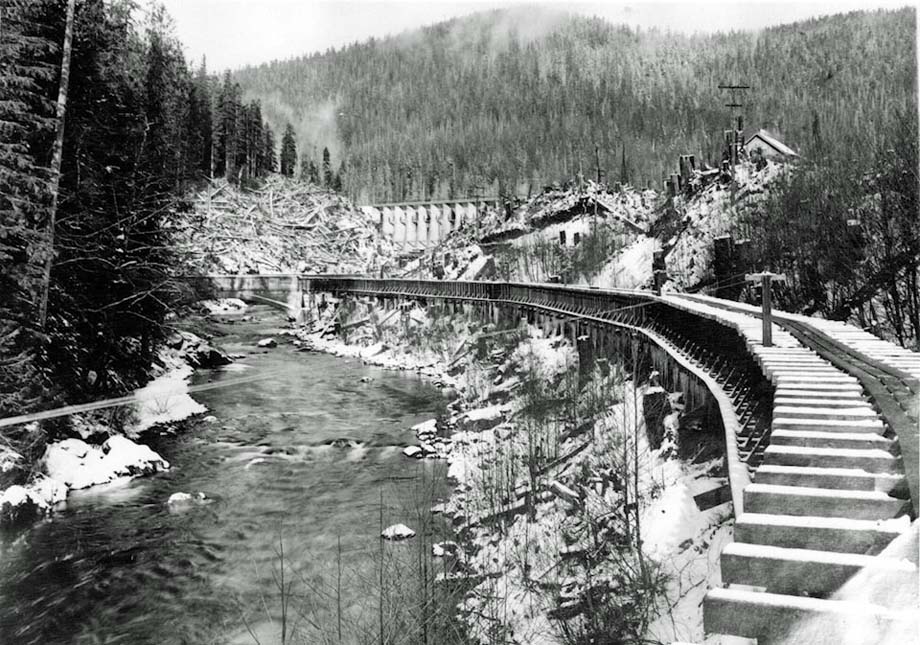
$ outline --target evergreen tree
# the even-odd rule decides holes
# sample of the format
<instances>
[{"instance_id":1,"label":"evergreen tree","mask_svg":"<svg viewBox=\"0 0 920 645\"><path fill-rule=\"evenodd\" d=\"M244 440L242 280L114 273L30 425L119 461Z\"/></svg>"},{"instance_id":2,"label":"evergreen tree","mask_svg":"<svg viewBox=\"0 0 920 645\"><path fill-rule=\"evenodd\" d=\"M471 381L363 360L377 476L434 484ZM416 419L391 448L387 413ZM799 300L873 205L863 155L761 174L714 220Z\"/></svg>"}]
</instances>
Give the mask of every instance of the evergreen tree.
<instances>
[{"instance_id":1,"label":"evergreen tree","mask_svg":"<svg viewBox=\"0 0 920 645\"><path fill-rule=\"evenodd\" d=\"M276 152L274 135L273 131L269 125L265 123L264 127L263 158L262 168L263 174L276 172L278 167L278 160Z\"/></svg>"},{"instance_id":2,"label":"evergreen tree","mask_svg":"<svg viewBox=\"0 0 920 645\"><path fill-rule=\"evenodd\" d=\"M261 176L263 163L264 147L263 125L261 111L261 105L259 101L253 101L242 108L240 123L240 145L238 155L237 165L241 170L244 177L249 178L255 178Z\"/></svg>"},{"instance_id":3,"label":"evergreen tree","mask_svg":"<svg viewBox=\"0 0 920 645\"><path fill-rule=\"evenodd\" d=\"M238 167L239 138L240 134L241 92L239 85L233 82L228 70L224 76L218 97L217 157L216 172L225 176L230 180L234 180L239 176Z\"/></svg>"},{"instance_id":4,"label":"evergreen tree","mask_svg":"<svg viewBox=\"0 0 920 645\"><path fill-rule=\"evenodd\" d=\"M332 189L337 192L342 192L347 172L346 166L343 160L333 178L331 186Z\"/></svg>"},{"instance_id":5,"label":"evergreen tree","mask_svg":"<svg viewBox=\"0 0 920 645\"><path fill-rule=\"evenodd\" d=\"M745 100L745 122L755 128L781 123L783 140L807 159L823 146L822 154L844 159L855 150L866 150L892 126L895 111L916 112L916 14L913 10L853 12L747 33L688 35L634 29L576 15L555 21L527 43L505 30L508 23L532 24L541 17L515 10L483 13L417 31L412 38L399 37L238 71L234 76L250 96L259 96L269 114L310 113L332 103L349 117L336 122L340 157L363 162L342 179L348 193L424 195L433 174L448 178L456 195L472 194L479 177L499 178L510 189L536 176L547 182L570 180L579 170L579 159L593 159L595 143L601 157L613 160L611 178L619 178L622 157L626 156L628 181L636 185L674 170L680 154L702 151L700 161L718 165L722 133L730 123L712 79L740 79L758 90ZM819 70L827 60L835 60L835 73L822 73L818 84L802 70ZM813 136L813 113L820 114L820 140ZM412 165L412 185L407 184L407 165Z\"/></svg>"},{"instance_id":6,"label":"evergreen tree","mask_svg":"<svg viewBox=\"0 0 920 645\"><path fill-rule=\"evenodd\" d=\"M34 407L121 394L145 380L157 345L165 332L164 319L184 290L173 281L183 258L178 257L168 235L187 179L208 175L216 164L233 178L243 163L250 176L275 168L273 135L263 124L259 102L250 103L244 115L239 105L240 87L226 76L219 92L217 115L212 108L213 87L203 62L194 78L188 70L165 10L155 5L144 25L138 26L133 0L3 0L0 9L0 294L0 416L24 412ZM0 438L22 450L42 451L32 434L23 445L6 430ZM55 118L56 106L64 107L62 86L67 79L66 119ZM42 293L47 293L47 323L41 326ZM72 34L68 80L64 44ZM56 224L49 226L52 212L59 213ZM42 271L49 265L46 283Z\"/></svg>"},{"instance_id":7,"label":"evergreen tree","mask_svg":"<svg viewBox=\"0 0 920 645\"><path fill-rule=\"evenodd\" d=\"M45 250L43 230L50 189L47 169L40 168L34 145L37 133L53 132L54 104L45 91L53 72L42 61L57 49L49 35L32 19L37 3L3 2L2 27L3 33L0 39L0 177L0 293L4 294L0 302L0 418L28 411L38 403L39 388L43 383L38 373L35 346L39 342L36 305Z\"/></svg>"},{"instance_id":8,"label":"evergreen tree","mask_svg":"<svg viewBox=\"0 0 920 645\"><path fill-rule=\"evenodd\" d=\"M280 171L282 175L290 177L293 176L296 167L297 157L295 135L293 128L289 122L286 126L282 139L280 158Z\"/></svg>"},{"instance_id":9,"label":"evergreen tree","mask_svg":"<svg viewBox=\"0 0 920 645\"><path fill-rule=\"evenodd\" d=\"M311 160L306 151L302 151L300 156L299 173L299 177L301 181L308 182L312 181L310 174L310 168Z\"/></svg>"},{"instance_id":10,"label":"evergreen tree","mask_svg":"<svg viewBox=\"0 0 920 645\"><path fill-rule=\"evenodd\" d=\"M211 86L207 71L205 58L200 65L189 88L188 111L188 134L189 157L188 162L189 170L193 176L211 177L212 169L212 128L213 116L211 106Z\"/></svg>"},{"instance_id":11,"label":"evergreen tree","mask_svg":"<svg viewBox=\"0 0 920 645\"><path fill-rule=\"evenodd\" d=\"M322 176L323 186L327 187L331 187L333 183L333 175L331 165L331 156L328 147L324 147L322 155Z\"/></svg>"}]
</instances>

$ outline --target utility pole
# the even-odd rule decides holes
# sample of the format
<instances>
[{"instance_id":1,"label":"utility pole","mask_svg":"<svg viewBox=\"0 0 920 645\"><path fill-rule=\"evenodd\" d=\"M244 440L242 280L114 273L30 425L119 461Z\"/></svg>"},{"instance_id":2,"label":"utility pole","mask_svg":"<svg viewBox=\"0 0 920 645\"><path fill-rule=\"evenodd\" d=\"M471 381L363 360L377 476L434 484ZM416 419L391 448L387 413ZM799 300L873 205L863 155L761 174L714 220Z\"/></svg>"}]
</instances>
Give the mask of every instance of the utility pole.
<instances>
[{"instance_id":1,"label":"utility pole","mask_svg":"<svg viewBox=\"0 0 920 645\"><path fill-rule=\"evenodd\" d=\"M762 345L765 347L772 347L772 316L771 285L771 281L786 282L786 274L776 274L768 272L760 272L762 273L748 274L744 277L746 282L755 282L760 281L762 286Z\"/></svg>"},{"instance_id":2,"label":"utility pole","mask_svg":"<svg viewBox=\"0 0 920 645\"><path fill-rule=\"evenodd\" d=\"M736 202L737 196L736 165L739 160L741 148L744 144L742 131L743 127L743 118L741 113L743 93L752 88L748 85L734 84L718 84L719 89L723 91L727 90L730 95L729 102L724 104L728 108L735 111L735 122L730 129L724 132L725 143L729 145L729 157L728 164L731 178L730 187L730 206L734 221L737 221Z\"/></svg>"},{"instance_id":3,"label":"utility pole","mask_svg":"<svg viewBox=\"0 0 920 645\"><path fill-rule=\"evenodd\" d=\"M734 118L735 122L731 128L736 131L732 139L732 147L730 151L730 161L732 168L732 174L734 177L734 165L737 161L739 145L737 132L743 130L743 118L741 113L743 93L752 88L748 85L728 84L718 84L719 90L728 90L730 94L729 102L724 104L727 107L736 111Z\"/></svg>"},{"instance_id":4,"label":"utility pole","mask_svg":"<svg viewBox=\"0 0 920 645\"><path fill-rule=\"evenodd\" d=\"M752 88L751 86L745 85L719 84L718 87L721 90L729 90L730 94L730 102L725 104L725 107L734 108L739 108L737 116L740 119L740 110L743 106L742 100L744 92Z\"/></svg>"}]
</instances>

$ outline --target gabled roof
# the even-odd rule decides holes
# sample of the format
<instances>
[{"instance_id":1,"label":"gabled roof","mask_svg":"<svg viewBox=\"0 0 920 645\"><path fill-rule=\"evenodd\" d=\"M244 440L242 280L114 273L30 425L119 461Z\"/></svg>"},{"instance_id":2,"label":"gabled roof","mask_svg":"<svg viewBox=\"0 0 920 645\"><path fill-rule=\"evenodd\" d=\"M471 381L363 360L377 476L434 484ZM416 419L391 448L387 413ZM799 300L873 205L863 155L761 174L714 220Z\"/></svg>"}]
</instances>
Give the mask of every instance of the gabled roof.
<instances>
[{"instance_id":1,"label":"gabled roof","mask_svg":"<svg viewBox=\"0 0 920 645\"><path fill-rule=\"evenodd\" d=\"M781 154L788 156L795 157L799 156L797 153L780 141L772 136L764 129L761 129L745 140L745 148L753 139L758 138Z\"/></svg>"}]
</instances>

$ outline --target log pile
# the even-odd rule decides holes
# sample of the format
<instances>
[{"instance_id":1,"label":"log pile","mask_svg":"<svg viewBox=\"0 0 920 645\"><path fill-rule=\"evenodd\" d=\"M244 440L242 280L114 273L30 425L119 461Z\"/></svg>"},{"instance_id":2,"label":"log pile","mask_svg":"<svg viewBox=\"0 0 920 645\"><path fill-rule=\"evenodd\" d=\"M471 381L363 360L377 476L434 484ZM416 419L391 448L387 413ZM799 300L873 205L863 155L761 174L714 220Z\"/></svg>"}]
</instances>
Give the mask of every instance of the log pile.
<instances>
[{"instance_id":1,"label":"log pile","mask_svg":"<svg viewBox=\"0 0 920 645\"><path fill-rule=\"evenodd\" d=\"M205 273L344 272L366 273L373 270L391 253L390 242L381 238L375 223L344 197L312 185L280 177L270 177L259 189L241 189L223 180L214 180L193 198L193 211L177 232L181 246L195 257L195 262Z\"/></svg>"}]
</instances>

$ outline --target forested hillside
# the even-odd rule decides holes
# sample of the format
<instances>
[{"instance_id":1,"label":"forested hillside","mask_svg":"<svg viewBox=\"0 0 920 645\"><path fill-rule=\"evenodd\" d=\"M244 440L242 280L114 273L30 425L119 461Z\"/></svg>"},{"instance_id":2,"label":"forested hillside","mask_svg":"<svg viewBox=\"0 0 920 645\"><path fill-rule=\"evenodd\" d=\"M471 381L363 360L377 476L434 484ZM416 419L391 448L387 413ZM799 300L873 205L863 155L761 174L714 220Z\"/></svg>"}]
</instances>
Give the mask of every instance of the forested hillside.
<instances>
[{"instance_id":1,"label":"forested hillside","mask_svg":"<svg viewBox=\"0 0 920 645\"><path fill-rule=\"evenodd\" d=\"M188 188L215 169L239 179L254 179L275 168L274 141L262 122L257 103L220 103L212 126L214 81L203 72L191 75L164 9L155 5L145 15L129 0L0 0L3 33L0 39L0 159L0 417L122 393L145 381L161 339L168 333L166 316L189 294L180 279L183 263L171 240ZM42 451L42 433L15 428L0 436L0 445L12 445L26 455ZM240 92L228 79L223 97Z\"/></svg>"},{"instance_id":2,"label":"forested hillside","mask_svg":"<svg viewBox=\"0 0 920 645\"><path fill-rule=\"evenodd\" d=\"M346 190L354 197L378 200L515 190L520 193L582 172L594 176L596 143L602 168L609 180L645 184L675 170L677 154L693 153L715 165L720 159L722 131L730 126L729 95L716 87L722 82L753 86L743 97L746 125L772 128L804 156L829 155L842 159L860 156L868 143L895 126L897 114L916 115L915 10L838 15L749 33L688 36L612 25L600 20L520 9L473 15L396 37L353 45L344 49L240 70L235 74L245 97L260 98L268 120L277 128L288 122L295 124L301 149L318 165L322 148L329 147Z\"/></svg>"}]
</instances>

